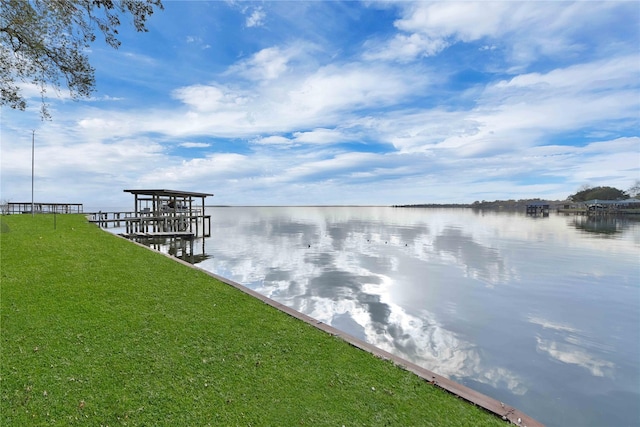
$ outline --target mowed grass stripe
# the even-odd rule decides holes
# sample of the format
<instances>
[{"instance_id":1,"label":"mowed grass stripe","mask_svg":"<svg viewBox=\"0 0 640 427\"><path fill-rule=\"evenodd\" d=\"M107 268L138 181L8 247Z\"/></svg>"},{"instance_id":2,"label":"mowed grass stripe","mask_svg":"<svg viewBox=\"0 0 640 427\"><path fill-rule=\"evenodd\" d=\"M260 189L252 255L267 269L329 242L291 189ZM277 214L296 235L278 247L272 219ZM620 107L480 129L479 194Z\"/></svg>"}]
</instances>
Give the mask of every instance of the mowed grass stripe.
<instances>
[{"instance_id":1,"label":"mowed grass stripe","mask_svg":"<svg viewBox=\"0 0 640 427\"><path fill-rule=\"evenodd\" d=\"M109 234L88 223L82 215L16 215L2 217L0 306L1 310L1 425L136 425L341 426L382 426L505 425L500 419L428 383L388 361L381 360L198 271Z\"/></svg>"}]
</instances>

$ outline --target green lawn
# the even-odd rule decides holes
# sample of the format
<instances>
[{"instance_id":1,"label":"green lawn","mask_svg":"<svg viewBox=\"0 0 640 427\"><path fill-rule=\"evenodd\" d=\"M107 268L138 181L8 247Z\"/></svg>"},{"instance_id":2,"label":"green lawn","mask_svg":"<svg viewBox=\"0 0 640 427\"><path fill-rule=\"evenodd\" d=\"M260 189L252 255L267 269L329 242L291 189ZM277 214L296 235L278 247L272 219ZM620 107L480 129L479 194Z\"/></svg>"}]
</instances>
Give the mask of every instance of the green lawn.
<instances>
[{"instance_id":1,"label":"green lawn","mask_svg":"<svg viewBox=\"0 0 640 427\"><path fill-rule=\"evenodd\" d=\"M309 325L291 317L207 275L100 230L79 215L56 215L42 215L2 216L0 309L1 313L0 426L64 425L227 426L385 426L506 425L501 419L451 395L387 361L381 360Z\"/></svg>"}]
</instances>

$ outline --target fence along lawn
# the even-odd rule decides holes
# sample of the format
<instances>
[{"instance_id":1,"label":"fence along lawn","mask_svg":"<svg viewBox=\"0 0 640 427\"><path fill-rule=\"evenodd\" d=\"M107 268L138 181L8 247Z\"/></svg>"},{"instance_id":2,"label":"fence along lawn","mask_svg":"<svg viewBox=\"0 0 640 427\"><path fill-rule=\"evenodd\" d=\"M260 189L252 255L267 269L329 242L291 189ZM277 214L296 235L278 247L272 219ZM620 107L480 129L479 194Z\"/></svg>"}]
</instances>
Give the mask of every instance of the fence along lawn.
<instances>
[{"instance_id":1,"label":"fence along lawn","mask_svg":"<svg viewBox=\"0 0 640 427\"><path fill-rule=\"evenodd\" d=\"M408 372L287 315L207 275L107 233L88 223L82 215L56 215L26 215L3 216L0 238L1 378L0 425L130 425L352 426L505 425L504 421L430 384Z\"/></svg>"}]
</instances>

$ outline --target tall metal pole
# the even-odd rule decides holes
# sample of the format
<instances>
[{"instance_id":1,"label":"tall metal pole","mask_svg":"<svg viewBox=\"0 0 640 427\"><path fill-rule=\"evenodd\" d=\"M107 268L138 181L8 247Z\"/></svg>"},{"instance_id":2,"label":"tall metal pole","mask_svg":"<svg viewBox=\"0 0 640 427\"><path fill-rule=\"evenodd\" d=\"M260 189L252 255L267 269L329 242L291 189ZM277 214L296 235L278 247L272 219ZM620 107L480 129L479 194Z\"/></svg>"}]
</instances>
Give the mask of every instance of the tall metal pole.
<instances>
[{"instance_id":1,"label":"tall metal pole","mask_svg":"<svg viewBox=\"0 0 640 427\"><path fill-rule=\"evenodd\" d=\"M31 185L31 206L32 218L34 215L34 162L34 156L35 134L35 130L33 130L32 133L32 164Z\"/></svg>"}]
</instances>

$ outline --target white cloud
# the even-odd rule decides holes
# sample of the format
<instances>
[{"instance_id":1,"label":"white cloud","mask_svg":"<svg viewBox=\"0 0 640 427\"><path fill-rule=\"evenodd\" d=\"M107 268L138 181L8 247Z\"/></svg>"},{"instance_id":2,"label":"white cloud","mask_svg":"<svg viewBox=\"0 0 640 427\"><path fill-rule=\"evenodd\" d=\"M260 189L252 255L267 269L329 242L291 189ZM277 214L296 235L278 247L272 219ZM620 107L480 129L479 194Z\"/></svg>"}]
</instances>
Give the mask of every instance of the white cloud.
<instances>
[{"instance_id":1,"label":"white cloud","mask_svg":"<svg viewBox=\"0 0 640 427\"><path fill-rule=\"evenodd\" d=\"M533 73L525 74L487 86L474 109L467 111L447 111L436 109L417 111L393 111L376 113L375 117L357 118L354 112L368 108L381 109L401 102L428 88L430 77L416 70L352 63L325 66L311 72L279 78L284 62L295 55L283 54L281 49L271 48L263 50L239 67L249 77L274 79L270 85L254 87L239 83L234 88L216 83L208 85L195 85L176 89L172 94L192 111L177 110L155 113L159 118L151 117L133 121L140 131L161 132L177 136L210 134L223 135L261 135L251 139L258 144L300 144L337 143L367 137L392 144L403 152L455 150L455 156L475 156L536 145L544 134L568 131L600 121L632 117L638 106L637 94L626 86L638 76L632 56L575 65L543 74ZM101 117L82 121L81 125L88 128L128 132L134 125L127 119ZM322 130L294 132L291 139L276 135L301 128L313 128L320 125ZM342 128L351 127L349 134L330 128L340 119Z\"/></svg>"},{"instance_id":2,"label":"white cloud","mask_svg":"<svg viewBox=\"0 0 640 427\"><path fill-rule=\"evenodd\" d=\"M174 90L171 95L183 104L182 108L174 108L164 111L153 110L119 114L109 117L102 114L98 117L83 119L81 124L84 128L116 134L133 132L159 132L167 135L183 137L202 134L242 137L254 136L255 141L270 142L263 136L256 138L256 134L295 131L300 128L309 129L324 127L343 120L348 125L358 110L371 108L378 109L396 104L426 88L429 83L428 75L398 70L383 66L370 66L358 63L331 65L294 76L278 78L268 85L253 86L245 82L238 82L233 86L217 83L186 86ZM312 135L302 131L297 134L296 142L311 142ZM322 135L326 139L328 135L327 131Z\"/></svg>"},{"instance_id":3,"label":"white cloud","mask_svg":"<svg viewBox=\"0 0 640 427\"><path fill-rule=\"evenodd\" d=\"M414 33L409 35L399 34L392 39L385 43L375 42L369 42L365 45L368 49L363 54L364 60L377 60L390 61L397 60L403 62L408 62L413 60L422 56L432 56L444 50L449 44L445 39L433 39L417 33Z\"/></svg>"},{"instance_id":4,"label":"white cloud","mask_svg":"<svg viewBox=\"0 0 640 427\"><path fill-rule=\"evenodd\" d=\"M113 200L118 207L118 200L128 199L120 194L123 188L136 181L137 177L146 168L153 168L171 161L165 154L163 146L144 137L124 138L115 141L101 141L97 139L86 140L78 135L82 133L58 123L44 123L36 130L35 145L35 195L38 200L57 202L77 202L84 203L86 207L97 201ZM31 151L31 145L25 143L15 136L12 130L7 129L3 132L2 153L2 193L8 198L15 200L23 199L30 191Z\"/></svg>"},{"instance_id":5,"label":"white cloud","mask_svg":"<svg viewBox=\"0 0 640 427\"><path fill-rule=\"evenodd\" d=\"M310 176L321 175L330 175L333 179L337 178L346 173L350 173L354 168L358 168L367 164L374 159L379 158L380 155L369 153L346 152L327 159L321 159L303 163L289 168L284 175L289 180L303 179Z\"/></svg>"},{"instance_id":6,"label":"white cloud","mask_svg":"<svg viewBox=\"0 0 640 427\"><path fill-rule=\"evenodd\" d=\"M291 139L281 136L275 135L264 137L255 138L250 142L261 145L289 145L293 142Z\"/></svg>"},{"instance_id":7,"label":"white cloud","mask_svg":"<svg viewBox=\"0 0 640 427\"><path fill-rule=\"evenodd\" d=\"M259 51L248 59L240 62L230 68L227 74L237 74L249 79L258 81L275 79L288 70L288 63L296 53L294 49L288 49L284 50L277 47L270 47Z\"/></svg>"},{"instance_id":8,"label":"white cloud","mask_svg":"<svg viewBox=\"0 0 640 427\"><path fill-rule=\"evenodd\" d=\"M256 138L250 141L253 143L263 145L292 145L296 146L309 145L330 145L354 141L358 141L358 135L337 129L317 128L309 131L294 132L291 138L278 135L274 135Z\"/></svg>"},{"instance_id":9,"label":"white cloud","mask_svg":"<svg viewBox=\"0 0 640 427\"><path fill-rule=\"evenodd\" d=\"M380 66L367 66L362 64L355 63L342 66L326 66L309 75L295 88L288 93L291 104L297 110L309 115L327 112L336 113L346 110L350 111L373 107L391 106L403 99L425 88L428 82L427 76L403 72L399 70Z\"/></svg>"},{"instance_id":10,"label":"white cloud","mask_svg":"<svg viewBox=\"0 0 640 427\"><path fill-rule=\"evenodd\" d=\"M212 145L208 143L194 142L185 142L178 144L182 147L187 148L206 148L211 146Z\"/></svg>"},{"instance_id":11,"label":"white cloud","mask_svg":"<svg viewBox=\"0 0 640 427\"><path fill-rule=\"evenodd\" d=\"M609 60L576 65L562 69L556 69L544 74L534 73L521 75L509 80L490 85L478 99L478 105L463 118L466 123L473 123L472 132L448 136L438 145L442 148L456 149L460 154L472 156L486 152L508 150L535 145L544 137L606 122L611 126L618 120L634 120L640 105L636 87L629 87L629 82L640 81L640 73L631 56Z\"/></svg>"},{"instance_id":12,"label":"white cloud","mask_svg":"<svg viewBox=\"0 0 640 427\"><path fill-rule=\"evenodd\" d=\"M318 128L311 131L299 132L294 133L295 142L310 144L328 144L345 142L353 139L353 136L349 136L338 130L332 129Z\"/></svg>"},{"instance_id":13,"label":"white cloud","mask_svg":"<svg viewBox=\"0 0 640 427\"><path fill-rule=\"evenodd\" d=\"M476 40L487 35L493 36L506 32L522 23L525 14L517 12L523 7L523 3L495 2L418 2L410 4L407 8L405 16L395 22L395 26L402 31L413 33L421 33L430 38L439 39L454 36L458 39L464 41ZM536 14L531 14L529 19L535 19Z\"/></svg>"},{"instance_id":14,"label":"white cloud","mask_svg":"<svg viewBox=\"0 0 640 427\"><path fill-rule=\"evenodd\" d=\"M640 80L640 68L637 55L616 56L592 62L574 64L564 68L558 68L545 73L530 73L518 75L507 81L503 80L495 84L494 89L507 90L528 89L531 95L533 91L537 93L542 89L547 91L568 90L575 92L587 91L594 92L605 90L624 90L629 88L629 82L636 82L636 86Z\"/></svg>"},{"instance_id":15,"label":"white cloud","mask_svg":"<svg viewBox=\"0 0 640 427\"><path fill-rule=\"evenodd\" d=\"M197 183L207 180L211 180L223 178L231 180L248 175L259 174L260 166L251 163L248 157L240 154L232 153L218 153L210 155L205 158L196 158L189 160L184 160L179 163L174 163L173 165L154 168L140 175L139 183L149 186L157 186L169 182L182 188L192 186Z\"/></svg>"},{"instance_id":16,"label":"white cloud","mask_svg":"<svg viewBox=\"0 0 640 427\"><path fill-rule=\"evenodd\" d=\"M230 108L234 109L238 106L243 104L246 100L243 96L227 88L220 87L209 85L193 85L195 86L184 87L177 89L173 92L173 96L177 99L198 111L211 111L218 110L222 108Z\"/></svg>"},{"instance_id":17,"label":"white cloud","mask_svg":"<svg viewBox=\"0 0 640 427\"><path fill-rule=\"evenodd\" d=\"M394 23L399 32L386 42L372 44L368 46L372 50L365 55L370 58L392 60L408 60L437 54L449 46L458 42L467 43L489 39L493 50L500 44L508 54L514 66L520 66L536 60L541 56L553 56L580 53L586 49L585 43L576 36L579 28L605 28L616 20L621 7L610 2L589 2L587 7L583 2L513 2L458 1L452 2L422 2L392 3L400 8L403 16ZM638 12L628 3L628 13Z\"/></svg>"},{"instance_id":18,"label":"white cloud","mask_svg":"<svg viewBox=\"0 0 640 427\"><path fill-rule=\"evenodd\" d=\"M120 97L113 97L108 95L105 95L97 97L92 97L88 100L91 101L109 101L113 102L114 101L121 101L125 99L126 98Z\"/></svg>"},{"instance_id":19,"label":"white cloud","mask_svg":"<svg viewBox=\"0 0 640 427\"><path fill-rule=\"evenodd\" d=\"M250 15L246 18L246 27L259 27L264 25L264 21L266 17L266 13L264 12L263 8L259 7L252 11Z\"/></svg>"}]
</instances>

